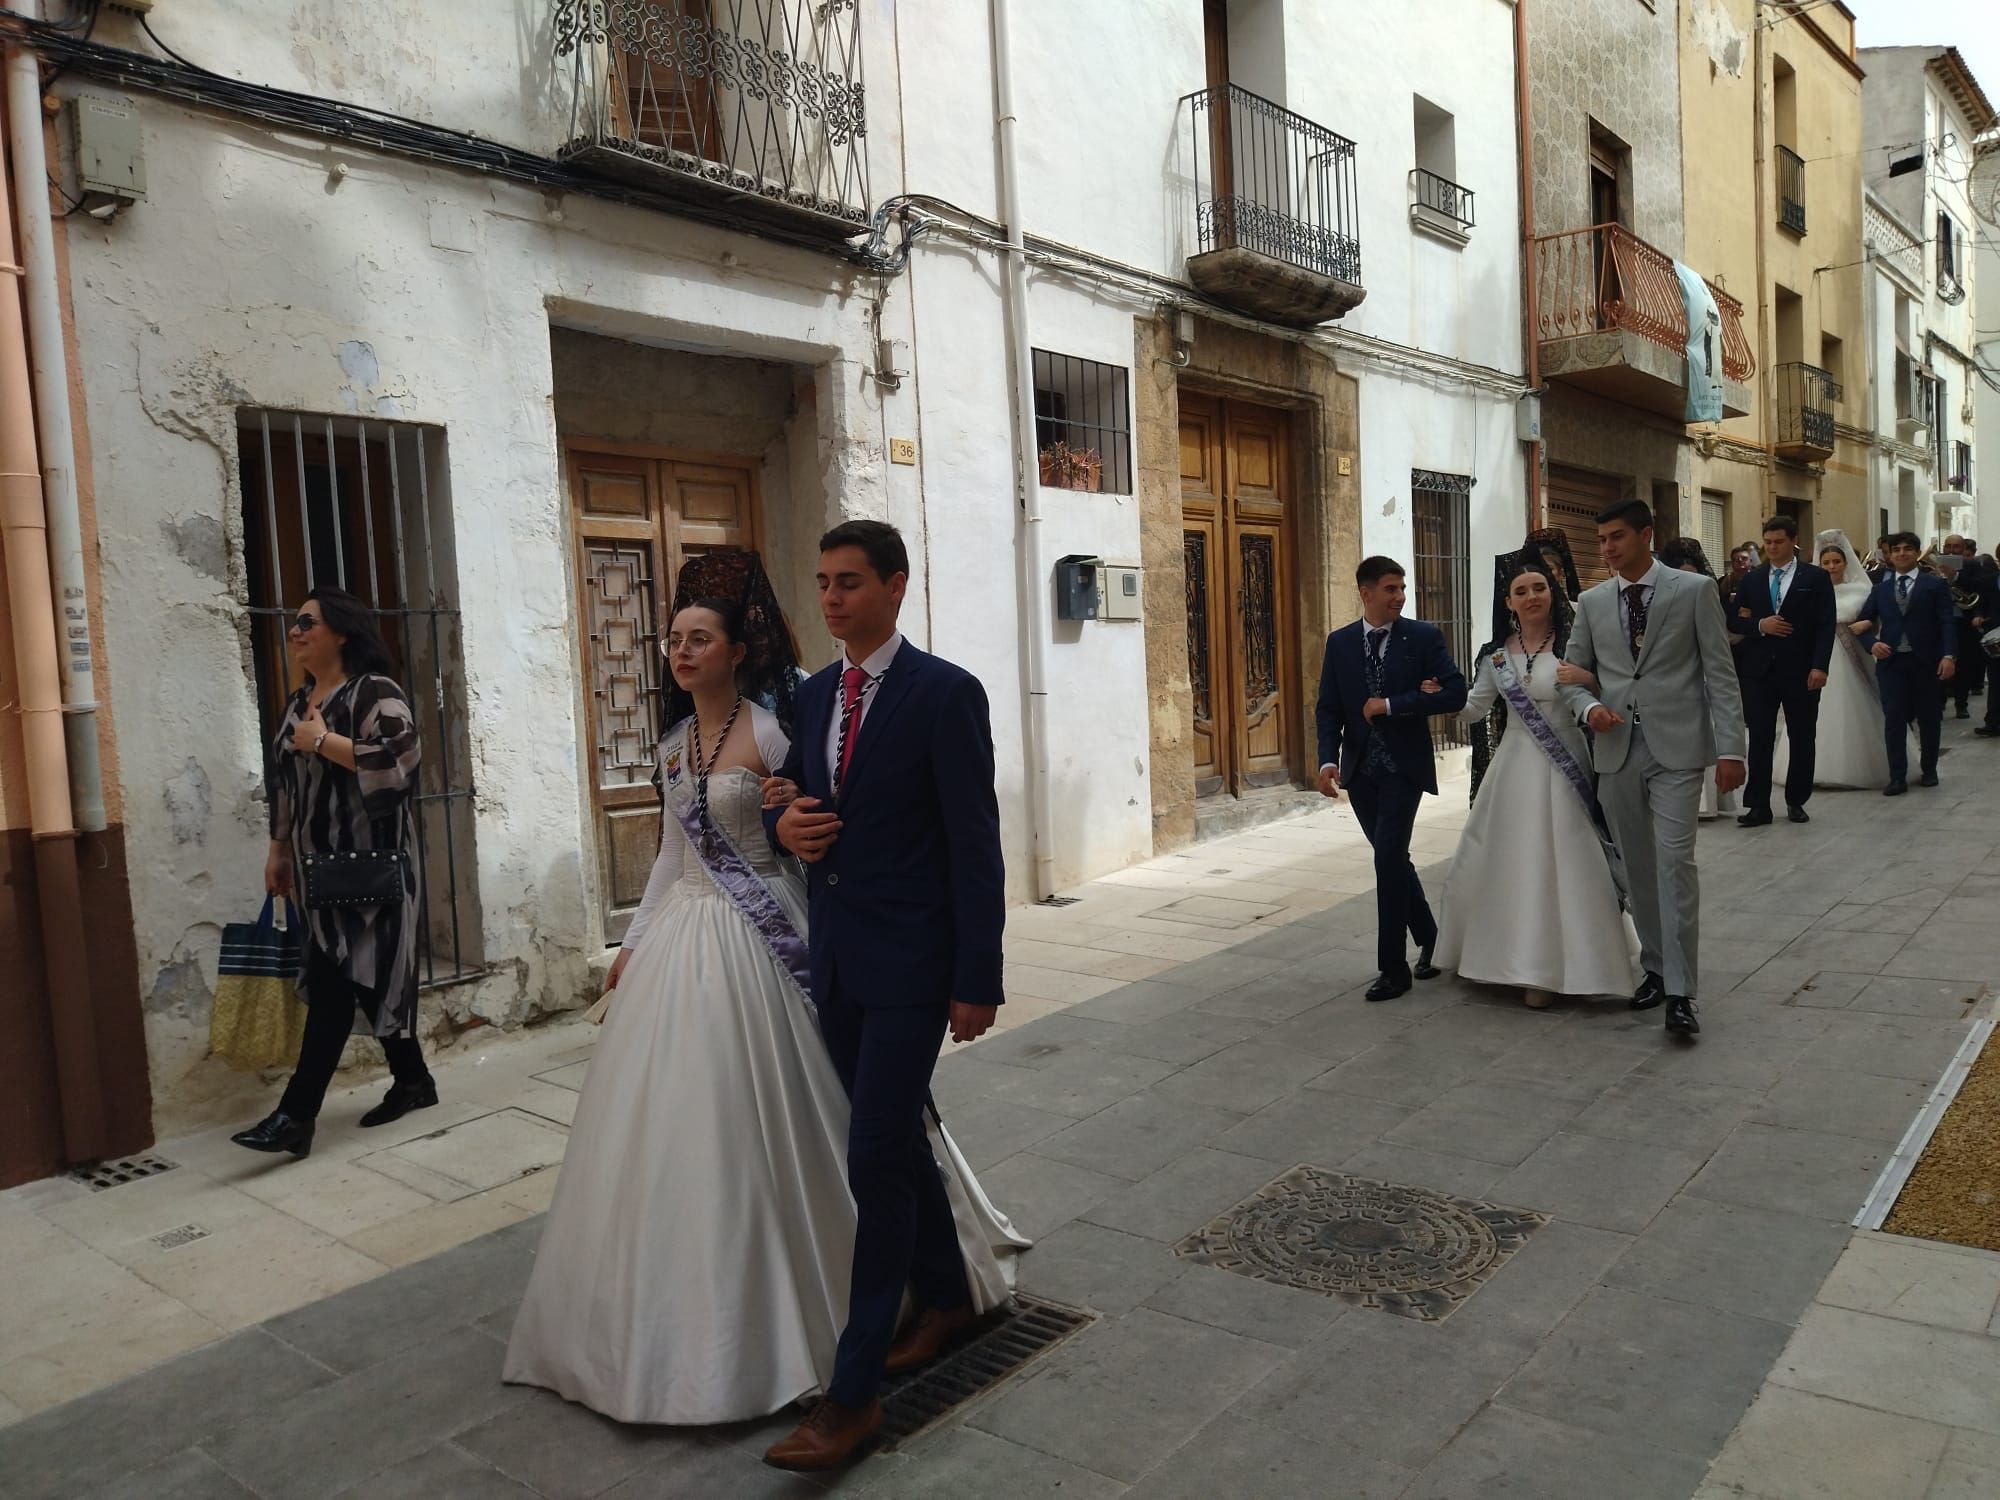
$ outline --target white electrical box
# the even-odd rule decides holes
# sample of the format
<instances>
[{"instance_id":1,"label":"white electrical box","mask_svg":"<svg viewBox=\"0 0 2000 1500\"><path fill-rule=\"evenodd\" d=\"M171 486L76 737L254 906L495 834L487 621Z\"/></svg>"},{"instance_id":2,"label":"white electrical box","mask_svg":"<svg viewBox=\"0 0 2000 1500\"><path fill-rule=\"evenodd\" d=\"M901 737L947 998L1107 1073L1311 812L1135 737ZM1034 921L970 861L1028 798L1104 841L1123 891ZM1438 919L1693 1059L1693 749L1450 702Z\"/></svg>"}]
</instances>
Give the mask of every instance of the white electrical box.
<instances>
[{"instance_id":1,"label":"white electrical box","mask_svg":"<svg viewBox=\"0 0 2000 1500\"><path fill-rule=\"evenodd\" d=\"M1099 569L1101 584L1100 620L1139 620L1142 616L1141 569L1133 565L1106 564Z\"/></svg>"},{"instance_id":2,"label":"white electrical box","mask_svg":"<svg viewBox=\"0 0 2000 1500\"><path fill-rule=\"evenodd\" d=\"M1542 434L1541 404L1539 395L1531 392L1521 396L1517 403L1517 439L1522 442L1540 442Z\"/></svg>"},{"instance_id":3,"label":"white electrical box","mask_svg":"<svg viewBox=\"0 0 2000 1500\"><path fill-rule=\"evenodd\" d=\"M144 198L146 190L144 159L138 113L129 100L90 94L77 94L66 102L76 198L84 212L110 211Z\"/></svg>"}]
</instances>

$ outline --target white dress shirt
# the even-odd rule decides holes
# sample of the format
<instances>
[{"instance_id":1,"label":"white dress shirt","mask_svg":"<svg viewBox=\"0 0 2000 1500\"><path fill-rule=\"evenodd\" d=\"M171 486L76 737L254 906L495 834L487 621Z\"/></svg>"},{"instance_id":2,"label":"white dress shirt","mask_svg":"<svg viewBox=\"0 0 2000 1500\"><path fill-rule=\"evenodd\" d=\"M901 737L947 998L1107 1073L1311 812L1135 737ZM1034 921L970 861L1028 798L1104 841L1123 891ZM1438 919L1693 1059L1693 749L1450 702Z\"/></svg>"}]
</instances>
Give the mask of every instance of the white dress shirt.
<instances>
[{"instance_id":1,"label":"white dress shirt","mask_svg":"<svg viewBox=\"0 0 2000 1500\"><path fill-rule=\"evenodd\" d=\"M856 664L843 652L839 675L836 680L834 702L825 743L826 761L830 785L837 781L840 730L845 702L844 680L848 668L858 665L865 675L860 701L860 714L855 731L858 737L882 677L890 668L905 639L899 631L864 661Z\"/></svg>"}]
</instances>

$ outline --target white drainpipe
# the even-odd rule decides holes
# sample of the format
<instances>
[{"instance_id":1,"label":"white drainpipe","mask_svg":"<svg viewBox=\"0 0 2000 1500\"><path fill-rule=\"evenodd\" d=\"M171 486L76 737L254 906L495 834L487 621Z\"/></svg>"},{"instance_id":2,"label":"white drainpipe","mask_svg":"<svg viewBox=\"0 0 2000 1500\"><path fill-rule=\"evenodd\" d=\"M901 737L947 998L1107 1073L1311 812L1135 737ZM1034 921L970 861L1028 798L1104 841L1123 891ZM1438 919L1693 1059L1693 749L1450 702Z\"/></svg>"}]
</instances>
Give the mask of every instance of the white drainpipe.
<instances>
[{"instance_id":1,"label":"white drainpipe","mask_svg":"<svg viewBox=\"0 0 2000 1500\"><path fill-rule=\"evenodd\" d=\"M99 752L92 644L66 355L51 214L38 57L30 48L17 46L8 52L7 94L17 222L22 251L30 362L42 472L51 575L55 587L66 750L75 825L83 832L102 831L107 825ZM39 0L11 0L10 10L30 20L40 19Z\"/></svg>"},{"instance_id":2,"label":"white drainpipe","mask_svg":"<svg viewBox=\"0 0 2000 1500\"><path fill-rule=\"evenodd\" d=\"M1050 796L1052 774L1047 731L1047 642L1050 620L1048 566L1044 560L1034 405L1033 366L1027 316L1027 259L1018 178L1008 0L989 0L993 52L1000 208L1006 231L1007 343L1012 373L1011 410L1019 521L1016 550L1020 648L1025 695L1024 750L1028 810L1032 832L1034 896L1039 900L1054 894L1053 813Z\"/></svg>"}]
</instances>

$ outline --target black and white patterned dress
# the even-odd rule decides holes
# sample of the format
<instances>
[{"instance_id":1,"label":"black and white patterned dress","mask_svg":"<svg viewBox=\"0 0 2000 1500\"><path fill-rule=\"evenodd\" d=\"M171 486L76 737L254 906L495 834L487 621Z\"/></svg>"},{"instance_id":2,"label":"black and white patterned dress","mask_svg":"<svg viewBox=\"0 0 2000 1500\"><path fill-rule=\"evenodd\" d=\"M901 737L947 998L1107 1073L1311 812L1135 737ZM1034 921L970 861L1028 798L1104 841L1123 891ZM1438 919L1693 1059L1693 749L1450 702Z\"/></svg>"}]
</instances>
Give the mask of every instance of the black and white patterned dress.
<instances>
[{"instance_id":1,"label":"black and white patterned dress","mask_svg":"<svg viewBox=\"0 0 2000 1500\"><path fill-rule=\"evenodd\" d=\"M306 853L399 848L412 851L401 901L303 912L307 972L316 957L348 978L357 990L357 1033L390 1036L414 1035L417 996L416 939L421 916L412 799L417 788L420 747L415 717L400 687L385 675L365 674L343 682L329 694L319 710L329 731L353 740L356 771L292 747L293 731L307 712L309 687L292 694L272 748L269 798L271 839L290 844L301 899Z\"/></svg>"}]
</instances>

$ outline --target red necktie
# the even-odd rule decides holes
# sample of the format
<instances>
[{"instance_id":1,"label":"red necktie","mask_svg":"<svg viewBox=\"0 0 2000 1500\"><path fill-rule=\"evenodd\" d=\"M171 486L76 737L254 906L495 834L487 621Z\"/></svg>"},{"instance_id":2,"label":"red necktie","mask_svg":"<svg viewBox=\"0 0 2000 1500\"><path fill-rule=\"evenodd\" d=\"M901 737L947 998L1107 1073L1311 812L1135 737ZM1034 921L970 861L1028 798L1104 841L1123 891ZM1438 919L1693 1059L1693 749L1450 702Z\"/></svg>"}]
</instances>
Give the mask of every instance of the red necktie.
<instances>
[{"instance_id":1,"label":"red necktie","mask_svg":"<svg viewBox=\"0 0 2000 1500\"><path fill-rule=\"evenodd\" d=\"M835 781L836 789L845 784L861 722L862 698L866 675L861 668L850 666L845 671L843 677L842 725Z\"/></svg>"}]
</instances>

